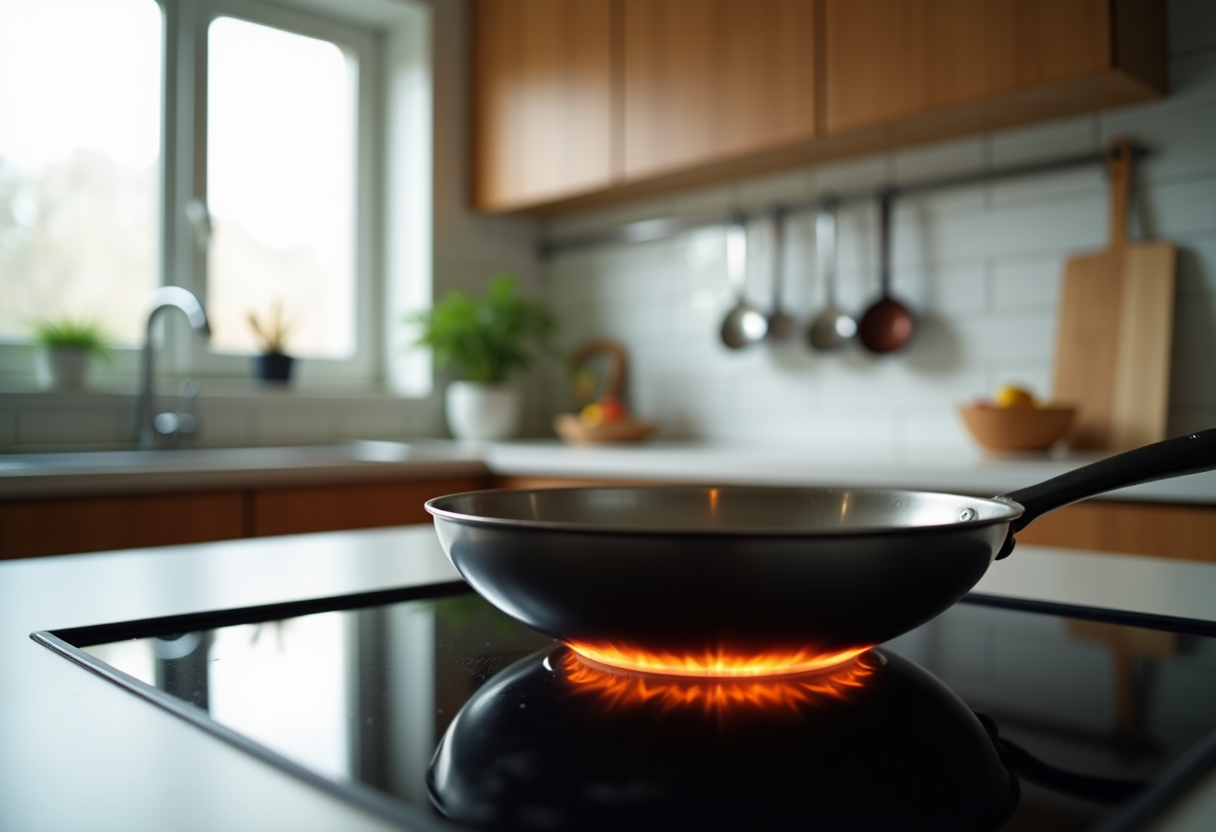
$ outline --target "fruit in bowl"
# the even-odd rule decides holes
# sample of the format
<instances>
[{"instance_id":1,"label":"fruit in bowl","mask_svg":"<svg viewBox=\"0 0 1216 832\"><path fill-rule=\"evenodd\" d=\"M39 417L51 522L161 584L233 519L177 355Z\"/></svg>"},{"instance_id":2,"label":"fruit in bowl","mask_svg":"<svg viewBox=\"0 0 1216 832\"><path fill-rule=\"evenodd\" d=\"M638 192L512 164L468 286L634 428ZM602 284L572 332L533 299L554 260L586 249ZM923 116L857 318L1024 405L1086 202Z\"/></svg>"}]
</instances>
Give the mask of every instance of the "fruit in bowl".
<instances>
[{"instance_id":1,"label":"fruit in bowl","mask_svg":"<svg viewBox=\"0 0 1216 832\"><path fill-rule=\"evenodd\" d=\"M1066 435L1075 414L1075 407L1043 404L1026 388L1018 385L1002 385L990 400L981 400L960 408L960 415L975 441L989 451L1046 451Z\"/></svg>"},{"instance_id":2,"label":"fruit in bowl","mask_svg":"<svg viewBox=\"0 0 1216 832\"><path fill-rule=\"evenodd\" d=\"M559 414L554 421L554 430L569 444L597 444L619 442L641 441L649 436L655 429L654 423L633 420L624 406L616 396L607 393L594 402L587 404L576 414Z\"/></svg>"}]
</instances>

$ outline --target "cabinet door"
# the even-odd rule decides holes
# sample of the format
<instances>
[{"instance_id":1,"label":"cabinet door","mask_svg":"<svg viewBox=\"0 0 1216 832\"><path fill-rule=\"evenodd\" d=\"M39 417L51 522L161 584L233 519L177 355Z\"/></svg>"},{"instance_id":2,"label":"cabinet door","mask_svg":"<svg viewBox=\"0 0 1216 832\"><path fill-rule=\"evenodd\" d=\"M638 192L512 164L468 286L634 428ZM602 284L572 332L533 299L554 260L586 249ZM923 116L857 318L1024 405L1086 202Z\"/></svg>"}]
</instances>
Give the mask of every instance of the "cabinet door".
<instances>
[{"instance_id":1,"label":"cabinet door","mask_svg":"<svg viewBox=\"0 0 1216 832\"><path fill-rule=\"evenodd\" d=\"M612 127L612 70L613 0L478 0L473 8L472 29L474 172L474 204L480 210L501 211L609 187L613 180Z\"/></svg>"},{"instance_id":2,"label":"cabinet door","mask_svg":"<svg viewBox=\"0 0 1216 832\"><path fill-rule=\"evenodd\" d=\"M367 528L433 522L423 505L426 501L438 496L483 488L484 480L477 478L394 482L358 483L334 486L325 486L258 489L253 495L254 537Z\"/></svg>"},{"instance_id":3,"label":"cabinet door","mask_svg":"<svg viewBox=\"0 0 1216 832\"><path fill-rule=\"evenodd\" d=\"M206 542L244 537L249 531L245 500L240 491L173 494L130 495L0 501L0 559Z\"/></svg>"},{"instance_id":4,"label":"cabinet door","mask_svg":"<svg viewBox=\"0 0 1216 832\"><path fill-rule=\"evenodd\" d=\"M624 0L622 89L623 167L626 181L758 151L812 137L815 132L814 3L804 0Z\"/></svg>"},{"instance_id":5,"label":"cabinet door","mask_svg":"<svg viewBox=\"0 0 1216 832\"><path fill-rule=\"evenodd\" d=\"M1111 0L825 0L824 36L826 133L835 134L870 125L904 119L919 113L1101 72L1113 66Z\"/></svg>"}]
</instances>

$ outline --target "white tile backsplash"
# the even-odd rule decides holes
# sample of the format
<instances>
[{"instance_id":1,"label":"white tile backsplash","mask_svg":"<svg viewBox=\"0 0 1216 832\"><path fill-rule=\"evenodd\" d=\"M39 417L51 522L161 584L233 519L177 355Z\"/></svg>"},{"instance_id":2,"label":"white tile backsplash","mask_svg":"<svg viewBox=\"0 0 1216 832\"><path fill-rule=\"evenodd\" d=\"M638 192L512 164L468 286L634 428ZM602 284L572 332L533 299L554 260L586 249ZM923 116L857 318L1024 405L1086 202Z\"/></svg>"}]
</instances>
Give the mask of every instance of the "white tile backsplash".
<instances>
[{"instance_id":1,"label":"white tile backsplash","mask_svg":"<svg viewBox=\"0 0 1216 832\"><path fill-rule=\"evenodd\" d=\"M718 342L719 321L735 299L727 286L719 230L705 229L662 243L577 250L557 255L548 266L550 296L567 326L562 337L570 346L587 337L614 337L624 342L632 364L629 392L638 415L659 421L666 436L791 445L835 454L872 446L898 457L970 448L956 408L1008 381L1025 384L1044 396L1050 393L1060 281L1068 257L1103 248L1108 236L1108 198L1103 173L1097 166L918 195L897 201L893 225L893 284L895 293L918 312L915 342L901 354L876 358L853 345L836 354L813 354L805 344L805 325L824 303L824 285L816 267L813 215L790 217L784 254L786 310L798 317L799 330L791 341L733 353ZM1216 47L1201 41L1172 51L1175 93L1161 102L846 161L676 196L648 207L692 218L741 206L761 213L770 203L811 198L828 190L850 191L1100 151L1114 135L1148 146L1153 156L1137 168L1134 200L1141 212L1134 227L1177 242L1180 256L1170 427L1174 433L1216 422ZM839 215L838 299L859 314L877 296L877 211L872 203L844 206ZM761 305L769 302L771 261L765 228L757 223L748 296ZM605 211L553 222L550 235L612 227ZM1206 21L1204 3L1173 2L1170 11Z\"/></svg>"}]
</instances>

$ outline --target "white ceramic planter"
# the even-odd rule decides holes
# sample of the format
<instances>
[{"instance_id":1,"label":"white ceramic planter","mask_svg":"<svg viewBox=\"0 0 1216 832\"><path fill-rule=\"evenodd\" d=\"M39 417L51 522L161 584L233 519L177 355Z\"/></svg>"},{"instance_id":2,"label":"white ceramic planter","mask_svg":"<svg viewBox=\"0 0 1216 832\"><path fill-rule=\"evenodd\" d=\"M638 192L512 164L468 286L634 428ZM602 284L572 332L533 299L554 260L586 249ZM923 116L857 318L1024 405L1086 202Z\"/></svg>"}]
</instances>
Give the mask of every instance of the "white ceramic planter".
<instances>
[{"instance_id":1,"label":"white ceramic planter","mask_svg":"<svg viewBox=\"0 0 1216 832\"><path fill-rule=\"evenodd\" d=\"M86 351L80 349L59 347L39 350L37 354L37 375L41 387L62 390L82 390L85 386L90 356Z\"/></svg>"},{"instance_id":2,"label":"white ceramic planter","mask_svg":"<svg viewBox=\"0 0 1216 832\"><path fill-rule=\"evenodd\" d=\"M449 428L455 438L465 440L488 441L510 438L516 435L520 427L521 401L518 391L507 384L465 381L450 381L446 389L446 415Z\"/></svg>"}]
</instances>

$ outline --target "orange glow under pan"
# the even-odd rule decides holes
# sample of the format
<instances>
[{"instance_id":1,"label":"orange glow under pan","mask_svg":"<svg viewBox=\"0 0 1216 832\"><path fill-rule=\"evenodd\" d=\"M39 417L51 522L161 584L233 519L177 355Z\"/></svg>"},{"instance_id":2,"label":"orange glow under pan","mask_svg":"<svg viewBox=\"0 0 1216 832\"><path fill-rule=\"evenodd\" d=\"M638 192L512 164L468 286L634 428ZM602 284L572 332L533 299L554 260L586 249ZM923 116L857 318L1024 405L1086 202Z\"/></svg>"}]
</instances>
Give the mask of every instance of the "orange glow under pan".
<instances>
[{"instance_id":1,"label":"orange glow under pan","mask_svg":"<svg viewBox=\"0 0 1216 832\"><path fill-rule=\"evenodd\" d=\"M689 677L714 678L751 678L809 673L839 666L870 649L871 645L830 653L820 653L806 650L745 655L722 650L697 654L660 653L609 644L594 645L580 642L567 642L568 646L579 655L596 663L627 671Z\"/></svg>"}]
</instances>

